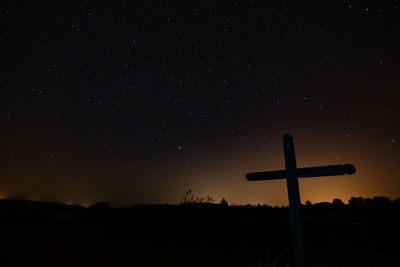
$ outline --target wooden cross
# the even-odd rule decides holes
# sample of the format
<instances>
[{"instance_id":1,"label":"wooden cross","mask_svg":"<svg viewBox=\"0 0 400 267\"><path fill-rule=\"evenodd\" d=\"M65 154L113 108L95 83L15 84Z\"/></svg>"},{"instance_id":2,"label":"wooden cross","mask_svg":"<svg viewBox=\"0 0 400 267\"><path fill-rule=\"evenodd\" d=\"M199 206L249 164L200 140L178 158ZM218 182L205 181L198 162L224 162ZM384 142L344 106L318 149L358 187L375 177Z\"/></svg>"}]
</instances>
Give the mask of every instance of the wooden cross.
<instances>
[{"instance_id":1,"label":"wooden cross","mask_svg":"<svg viewBox=\"0 0 400 267\"><path fill-rule=\"evenodd\" d=\"M293 258L295 266L303 266L304 262L304 249L301 229L300 212L300 198L298 182L298 178L341 175L348 174L353 174L356 172L356 168L352 164L321 166L317 167L301 168L296 168L296 162L293 138L290 134L285 134L283 137L284 142L283 142L285 161L285 170L281 170L275 171L250 173L246 174L246 180L252 181L282 179L286 178L289 202L292 238Z\"/></svg>"}]
</instances>

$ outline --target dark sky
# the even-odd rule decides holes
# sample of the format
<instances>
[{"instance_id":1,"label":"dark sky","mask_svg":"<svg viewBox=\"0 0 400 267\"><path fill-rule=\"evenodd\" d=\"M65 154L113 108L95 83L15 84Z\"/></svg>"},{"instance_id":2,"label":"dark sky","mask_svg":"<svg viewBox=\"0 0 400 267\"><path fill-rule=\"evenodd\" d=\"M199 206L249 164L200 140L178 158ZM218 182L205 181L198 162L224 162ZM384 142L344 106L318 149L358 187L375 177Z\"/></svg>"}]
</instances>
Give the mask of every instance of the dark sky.
<instances>
[{"instance_id":1,"label":"dark sky","mask_svg":"<svg viewBox=\"0 0 400 267\"><path fill-rule=\"evenodd\" d=\"M346 201L352 196L370 197L378 195L400 198L400 5L394 1L318 1L314 2L270 1L228 1L123 1L26 1L23 5L6 0L1 9L0 116L1 131L0 146L0 197L36 199L82 204L105 201L117 206L138 203L177 203L190 187L196 196L211 196L218 201L224 196L230 203L266 203L272 205L287 204L286 181L247 182L244 177L247 172L281 169L284 165L281 136L287 132L294 136L299 167L353 162L358 172L352 176L303 179L300 183L302 201L330 201L336 197Z\"/></svg>"}]
</instances>

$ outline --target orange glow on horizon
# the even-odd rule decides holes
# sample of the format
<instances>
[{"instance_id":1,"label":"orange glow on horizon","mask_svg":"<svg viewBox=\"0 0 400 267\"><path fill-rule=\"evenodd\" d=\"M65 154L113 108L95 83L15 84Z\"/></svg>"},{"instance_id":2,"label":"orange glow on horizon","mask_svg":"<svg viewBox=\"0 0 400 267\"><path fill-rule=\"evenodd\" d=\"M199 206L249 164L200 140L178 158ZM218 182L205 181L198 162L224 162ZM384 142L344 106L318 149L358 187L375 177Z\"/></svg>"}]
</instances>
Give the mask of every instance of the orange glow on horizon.
<instances>
[{"instance_id":1,"label":"orange glow on horizon","mask_svg":"<svg viewBox=\"0 0 400 267\"><path fill-rule=\"evenodd\" d=\"M332 202L333 199L338 198L347 203L350 198L356 196L364 197L385 196L393 200L400 197L399 182L395 178L395 174L400 172L399 167L391 162L382 160L386 155L386 147L376 147L372 150L370 146L364 145L365 140L360 140L352 143L347 140L336 140L329 138L315 142L295 136L295 144L297 167L307 167L351 163L356 166L357 172L353 175L306 178L299 178L300 196L302 204L308 200L313 203L324 202ZM244 204L266 204L274 206L288 205L286 180L277 180L250 182L245 179L245 173L250 172L284 169L284 158L281 144L274 147L233 152L227 157L210 159L211 164L206 168L203 166L198 170L191 173L185 173L185 176L192 176L191 182L185 182L185 177L181 178L182 184L186 184L186 189L191 188L195 195L204 196L211 195L218 203L223 196L229 203Z\"/></svg>"},{"instance_id":2,"label":"orange glow on horizon","mask_svg":"<svg viewBox=\"0 0 400 267\"><path fill-rule=\"evenodd\" d=\"M251 172L284 169L284 161L281 137L277 135L268 145L260 146L259 144L249 145L244 149L241 144L234 144L221 151L198 151L192 155L196 162L189 165L181 164L182 158L172 158L170 164L164 164L161 159L155 159L150 170L138 170L130 167L128 159L115 166L99 163L95 172L89 173L89 177L102 177L104 182L111 177L129 177L123 182L112 178L109 183L98 183L96 179L85 178L83 172L74 172L60 173L55 169L42 167L38 172L33 167L24 171L16 169L4 176L3 185L8 194L2 193L3 198L23 198L37 201L41 200L54 202L79 203L83 206L89 206L95 202L109 202L113 207L126 206L137 204L179 203L187 190L191 189L196 197L211 197L218 203L223 197L231 204L267 204L273 206L287 205L287 195L286 180L281 180L250 182L245 179L245 174ZM357 172L353 175L306 178L299 179L301 202L330 202L337 197L346 203L353 196L369 197L378 196L385 196L395 199L400 197L400 186L396 174L400 172L400 167L393 159L396 155L390 155L388 147L376 145L368 140L347 140L346 138L328 137L312 140L307 136L293 134L298 168L326 165L351 163L356 166ZM142 175L144 179L135 179Z\"/></svg>"}]
</instances>

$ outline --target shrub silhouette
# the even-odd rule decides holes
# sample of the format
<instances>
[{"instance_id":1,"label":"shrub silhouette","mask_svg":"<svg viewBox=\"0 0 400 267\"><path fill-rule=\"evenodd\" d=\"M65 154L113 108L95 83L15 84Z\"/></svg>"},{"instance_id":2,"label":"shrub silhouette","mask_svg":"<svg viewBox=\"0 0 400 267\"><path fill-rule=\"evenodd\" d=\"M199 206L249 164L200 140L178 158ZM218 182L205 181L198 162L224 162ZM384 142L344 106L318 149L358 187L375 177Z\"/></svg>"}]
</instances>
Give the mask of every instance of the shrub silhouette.
<instances>
[{"instance_id":1,"label":"shrub silhouette","mask_svg":"<svg viewBox=\"0 0 400 267\"><path fill-rule=\"evenodd\" d=\"M363 203L363 197L351 197L351 198L348 202L351 206L355 206L360 205Z\"/></svg>"},{"instance_id":2,"label":"shrub silhouette","mask_svg":"<svg viewBox=\"0 0 400 267\"><path fill-rule=\"evenodd\" d=\"M344 202L340 199L336 198L334 199L333 199L332 203L335 208L341 208L345 206Z\"/></svg>"},{"instance_id":3,"label":"shrub silhouette","mask_svg":"<svg viewBox=\"0 0 400 267\"><path fill-rule=\"evenodd\" d=\"M374 206L378 208L389 208L392 204L392 202L390 198L386 197L379 196L375 196L373 199L374 203Z\"/></svg>"},{"instance_id":4,"label":"shrub silhouette","mask_svg":"<svg viewBox=\"0 0 400 267\"><path fill-rule=\"evenodd\" d=\"M224 198L222 198L220 202L220 205L223 206L228 206L228 201Z\"/></svg>"},{"instance_id":5,"label":"shrub silhouette","mask_svg":"<svg viewBox=\"0 0 400 267\"><path fill-rule=\"evenodd\" d=\"M180 203L181 205L188 204L210 204L214 203L214 199L212 197L208 196L206 198L202 197L195 197L191 189L189 189L184 195L182 198L182 200Z\"/></svg>"}]
</instances>

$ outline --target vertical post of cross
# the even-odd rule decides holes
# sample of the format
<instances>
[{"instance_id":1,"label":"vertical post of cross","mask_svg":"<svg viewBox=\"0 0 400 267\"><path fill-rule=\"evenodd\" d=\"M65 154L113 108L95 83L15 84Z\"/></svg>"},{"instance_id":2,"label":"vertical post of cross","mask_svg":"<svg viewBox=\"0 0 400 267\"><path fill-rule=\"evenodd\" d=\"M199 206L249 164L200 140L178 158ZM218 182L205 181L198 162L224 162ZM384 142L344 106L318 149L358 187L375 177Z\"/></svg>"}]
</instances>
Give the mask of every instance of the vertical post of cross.
<instances>
[{"instance_id":1,"label":"vertical post of cross","mask_svg":"<svg viewBox=\"0 0 400 267\"><path fill-rule=\"evenodd\" d=\"M301 227L300 212L300 198L298 182L298 178L296 174L296 161L293 140L292 136L286 133L283 137L284 142L283 145L284 147L285 165L287 173L287 185L289 201L290 215L292 238L293 260L296 267L301 267L304 263L304 251L302 231Z\"/></svg>"}]
</instances>

